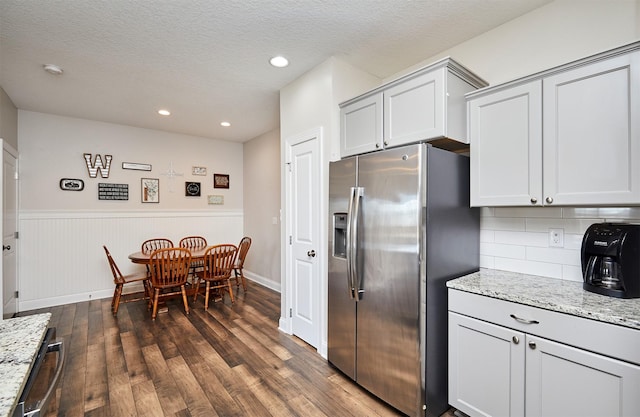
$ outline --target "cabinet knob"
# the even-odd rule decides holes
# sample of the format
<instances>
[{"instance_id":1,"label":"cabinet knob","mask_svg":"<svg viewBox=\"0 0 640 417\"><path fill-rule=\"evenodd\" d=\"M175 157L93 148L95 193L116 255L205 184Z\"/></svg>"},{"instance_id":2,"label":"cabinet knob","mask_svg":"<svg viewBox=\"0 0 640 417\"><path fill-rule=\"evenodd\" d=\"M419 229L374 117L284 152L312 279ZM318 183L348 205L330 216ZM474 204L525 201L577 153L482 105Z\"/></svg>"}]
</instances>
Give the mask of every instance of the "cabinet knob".
<instances>
[{"instance_id":1,"label":"cabinet knob","mask_svg":"<svg viewBox=\"0 0 640 417\"><path fill-rule=\"evenodd\" d=\"M536 343L533 341L529 341L529 343L528 344L531 349L536 349Z\"/></svg>"},{"instance_id":2,"label":"cabinet knob","mask_svg":"<svg viewBox=\"0 0 640 417\"><path fill-rule=\"evenodd\" d=\"M546 197L546 199L545 199L548 204L554 203L553 202L553 198L551 197Z\"/></svg>"},{"instance_id":3,"label":"cabinet knob","mask_svg":"<svg viewBox=\"0 0 640 417\"><path fill-rule=\"evenodd\" d=\"M517 336L513 336L512 339L513 343L517 345L518 343L519 345L519 338Z\"/></svg>"},{"instance_id":4,"label":"cabinet knob","mask_svg":"<svg viewBox=\"0 0 640 417\"><path fill-rule=\"evenodd\" d=\"M538 200L536 199L538 198L533 197L532 196L530 200L532 204L536 204Z\"/></svg>"},{"instance_id":5,"label":"cabinet knob","mask_svg":"<svg viewBox=\"0 0 640 417\"><path fill-rule=\"evenodd\" d=\"M376 149L380 148L380 144L378 143L375 144Z\"/></svg>"},{"instance_id":6,"label":"cabinet knob","mask_svg":"<svg viewBox=\"0 0 640 417\"><path fill-rule=\"evenodd\" d=\"M388 146L388 142L386 141L383 142L384 146Z\"/></svg>"}]
</instances>

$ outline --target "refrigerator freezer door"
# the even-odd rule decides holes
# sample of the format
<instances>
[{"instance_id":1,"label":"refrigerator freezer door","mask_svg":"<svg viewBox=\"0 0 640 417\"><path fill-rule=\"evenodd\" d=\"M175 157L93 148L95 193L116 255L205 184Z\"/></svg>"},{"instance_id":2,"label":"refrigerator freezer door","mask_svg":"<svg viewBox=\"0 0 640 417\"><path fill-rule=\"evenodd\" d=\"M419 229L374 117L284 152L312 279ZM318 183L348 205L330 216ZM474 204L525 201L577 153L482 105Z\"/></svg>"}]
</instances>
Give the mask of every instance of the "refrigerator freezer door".
<instances>
[{"instance_id":1,"label":"refrigerator freezer door","mask_svg":"<svg viewBox=\"0 0 640 417\"><path fill-rule=\"evenodd\" d=\"M420 241L423 176L421 172L425 150L424 145L414 145L361 156L358 161L358 184L362 191L359 225L358 260L361 277L360 300L357 307L357 358L356 379L358 383L382 399L408 415L416 415L423 403L422 397L420 345Z\"/></svg>"},{"instance_id":2,"label":"refrigerator freezer door","mask_svg":"<svg viewBox=\"0 0 640 417\"><path fill-rule=\"evenodd\" d=\"M329 202L329 217L328 250L329 254L328 269L328 360L335 366L354 380L356 361L355 355L356 331L356 302L350 295L350 287L347 269L346 246L350 245L346 240L346 222L349 214L348 210L352 187L356 186L356 157L330 163Z\"/></svg>"}]
</instances>

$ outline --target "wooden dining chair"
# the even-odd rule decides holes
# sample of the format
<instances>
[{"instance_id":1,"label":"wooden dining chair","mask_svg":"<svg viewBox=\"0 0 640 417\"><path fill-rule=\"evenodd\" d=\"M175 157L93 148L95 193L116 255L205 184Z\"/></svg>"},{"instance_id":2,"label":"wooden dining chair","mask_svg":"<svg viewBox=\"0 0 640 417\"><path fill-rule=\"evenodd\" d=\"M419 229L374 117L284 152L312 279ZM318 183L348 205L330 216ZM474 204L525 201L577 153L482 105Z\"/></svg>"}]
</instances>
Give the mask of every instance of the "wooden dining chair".
<instances>
[{"instance_id":1,"label":"wooden dining chair","mask_svg":"<svg viewBox=\"0 0 640 417\"><path fill-rule=\"evenodd\" d=\"M243 289L245 292L247 289L246 280L243 273L243 267L245 259L251 245L252 241L250 237L245 236L241 240L238 246L238 253L233 269L234 274L232 278L235 279L236 285L238 289L241 281Z\"/></svg>"},{"instance_id":2,"label":"wooden dining chair","mask_svg":"<svg viewBox=\"0 0 640 417\"><path fill-rule=\"evenodd\" d=\"M199 236L188 236L181 239L179 243L179 247L186 248L193 250L202 250L207 247L207 241L205 237ZM191 267L191 274L195 279L195 275L198 270L202 270L203 266L203 260L193 260Z\"/></svg>"},{"instance_id":3,"label":"wooden dining chair","mask_svg":"<svg viewBox=\"0 0 640 417\"><path fill-rule=\"evenodd\" d=\"M151 296L149 276L143 273L139 273L123 275L118 267L109 251L105 245L103 245L113 276L115 288L111 304L112 312L115 316L117 314L120 302L128 302L146 299ZM141 297L128 297L122 298L124 285L134 283L141 283L143 284L144 290L144 295Z\"/></svg>"},{"instance_id":4,"label":"wooden dining chair","mask_svg":"<svg viewBox=\"0 0 640 417\"><path fill-rule=\"evenodd\" d=\"M152 320L156 319L159 299L176 295L182 295L184 305L186 314L189 314L189 309L185 287L191 263L191 254L188 248L165 248L154 251L150 256L149 262L153 309L152 314Z\"/></svg>"},{"instance_id":5,"label":"wooden dining chair","mask_svg":"<svg viewBox=\"0 0 640 417\"><path fill-rule=\"evenodd\" d=\"M195 287L194 302L195 302L200 291L200 280L206 281L205 292L205 310L208 309L210 294L211 289L219 291L224 300L224 291L228 292L232 303L234 303L233 291L230 279L237 252L237 246L230 244L220 244L208 248L204 256L204 270L196 274L197 279Z\"/></svg>"},{"instance_id":6,"label":"wooden dining chair","mask_svg":"<svg viewBox=\"0 0 640 417\"><path fill-rule=\"evenodd\" d=\"M170 248L174 247L173 243L170 239L164 238L155 238L144 241L141 247L142 252L147 254L159 249Z\"/></svg>"}]
</instances>

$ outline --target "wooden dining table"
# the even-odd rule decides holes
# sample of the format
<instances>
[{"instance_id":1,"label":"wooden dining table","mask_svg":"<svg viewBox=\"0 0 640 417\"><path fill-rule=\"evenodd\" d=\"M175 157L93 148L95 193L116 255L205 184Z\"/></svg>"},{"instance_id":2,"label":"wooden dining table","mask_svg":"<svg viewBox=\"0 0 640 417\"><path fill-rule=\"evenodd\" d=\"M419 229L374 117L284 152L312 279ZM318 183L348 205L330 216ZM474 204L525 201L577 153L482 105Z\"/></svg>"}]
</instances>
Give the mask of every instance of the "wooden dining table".
<instances>
[{"instance_id":1,"label":"wooden dining table","mask_svg":"<svg viewBox=\"0 0 640 417\"><path fill-rule=\"evenodd\" d=\"M132 253L128 256L132 263L148 265L152 252L145 252L140 251ZM190 249L191 254L192 262L194 261L203 260L206 251L208 247L198 249Z\"/></svg>"}]
</instances>

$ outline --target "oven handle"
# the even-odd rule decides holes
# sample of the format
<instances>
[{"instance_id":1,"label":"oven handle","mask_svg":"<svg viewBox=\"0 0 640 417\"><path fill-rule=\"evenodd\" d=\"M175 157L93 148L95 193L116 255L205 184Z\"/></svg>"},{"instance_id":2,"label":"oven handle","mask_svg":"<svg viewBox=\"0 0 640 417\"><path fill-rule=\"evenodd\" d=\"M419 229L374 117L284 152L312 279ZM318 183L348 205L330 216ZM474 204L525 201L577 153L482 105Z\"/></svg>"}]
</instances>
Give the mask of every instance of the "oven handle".
<instances>
[{"instance_id":1,"label":"oven handle","mask_svg":"<svg viewBox=\"0 0 640 417\"><path fill-rule=\"evenodd\" d=\"M41 417L41 411L46 408L50 401L61 377L65 358L65 353L63 341L59 341L54 343L49 344L47 348L47 353L58 351L58 361L53 379L43 399L39 401L37 408L24 414L24 417Z\"/></svg>"}]
</instances>

